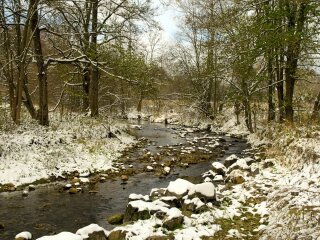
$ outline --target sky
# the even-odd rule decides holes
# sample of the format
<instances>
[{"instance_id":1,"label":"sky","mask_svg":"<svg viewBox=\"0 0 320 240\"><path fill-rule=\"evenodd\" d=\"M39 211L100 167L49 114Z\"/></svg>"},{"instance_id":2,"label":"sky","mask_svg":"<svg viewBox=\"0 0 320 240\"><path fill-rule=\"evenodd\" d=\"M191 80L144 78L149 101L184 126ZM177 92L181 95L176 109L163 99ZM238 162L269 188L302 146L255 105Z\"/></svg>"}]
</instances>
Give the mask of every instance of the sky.
<instances>
[{"instance_id":1,"label":"sky","mask_svg":"<svg viewBox=\"0 0 320 240\"><path fill-rule=\"evenodd\" d=\"M163 30L162 37L164 41L173 42L175 38L175 34L177 33L178 29L178 22L177 18L179 15L179 13L176 8L175 9L172 5L166 6L159 5L159 1L155 0L154 0L154 4L159 7L159 16L155 17L155 18L159 23Z\"/></svg>"}]
</instances>

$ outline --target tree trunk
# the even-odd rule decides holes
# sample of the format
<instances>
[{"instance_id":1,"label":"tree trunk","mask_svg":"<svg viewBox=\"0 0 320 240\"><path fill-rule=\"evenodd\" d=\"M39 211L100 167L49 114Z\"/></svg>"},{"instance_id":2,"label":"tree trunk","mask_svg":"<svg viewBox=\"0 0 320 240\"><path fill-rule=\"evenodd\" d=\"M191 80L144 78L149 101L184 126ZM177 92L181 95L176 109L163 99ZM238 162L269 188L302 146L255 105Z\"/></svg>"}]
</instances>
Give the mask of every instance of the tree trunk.
<instances>
[{"instance_id":1,"label":"tree trunk","mask_svg":"<svg viewBox=\"0 0 320 240\"><path fill-rule=\"evenodd\" d=\"M253 130L252 118L252 114L250 100L249 98L244 98L243 102L245 114L245 122L248 129L251 133L255 132Z\"/></svg>"},{"instance_id":2,"label":"tree trunk","mask_svg":"<svg viewBox=\"0 0 320 240\"><path fill-rule=\"evenodd\" d=\"M141 92L138 104L137 109L137 111L139 114L142 110L143 94L142 92Z\"/></svg>"},{"instance_id":3,"label":"tree trunk","mask_svg":"<svg viewBox=\"0 0 320 240\"><path fill-rule=\"evenodd\" d=\"M46 67L44 63L43 53L42 49L40 31L39 27L39 23L38 8L39 0L30 0L30 4L33 10L32 13L30 25L33 36L34 50L37 66L38 73L39 97L39 101L38 120L40 125L47 126L49 125L48 106L48 101L47 78L47 71Z\"/></svg>"},{"instance_id":4,"label":"tree trunk","mask_svg":"<svg viewBox=\"0 0 320 240\"><path fill-rule=\"evenodd\" d=\"M90 84L90 67L85 67L83 71L83 94L82 98L83 100L82 107L82 111L84 112L88 111L89 107L89 102Z\"/></svg>"},{"instance_id":5,"label":"tree trunk","mask_svg":"<svg viewBox=\"0 0 320 240\"><path fill-rule=\"evenodd\" d=\"M92 47L93 59L91 59L95 62L91 65L92 72L91 70L90 92L90 96L89 101L90 105L91 117L95 117L99 115L98 101L99 85L99 75L98 58L97 45L98 15L98 6L99 0L93 0L92 3L92 39L91 43Z\"/></svg>"},{"instance_id":6,"label":"tree trunk","mask_svg":"<svg viewBox=\"0 0 320 240\"><path fill-rule=\"evenodd\" d=\"M298 5L297 3L293 3L288 0L286 2L286 10L288 19L287 23L288 33L294 34L292 40L288 43L286 58L287 56L286 73L286 94L284 99L285 109L285 119L290 122L293 122L294 118L293 103L294 90L296 79L296 75L298 64L298 60L300 56L301 48L301 43L303 31L306 19L307 9L307 4L303 2Z\"/></svg>"},{"instance_id":7,"label":"tree trunk","mask_svg":"<svg viewBox=\"0 0 320 240\"><path fill-rule=\"evenodd\" d=\"M282 123L285 117L284 108L284 83L283 85L284 77L284 70L283 66L284 62L284 58L283 51L280 51L280 54L279 61L277 57L278 64L277 62L277 93L278 99L279 117L279 122Z\"/></svg>"},{"instance_id":8,"label":"tree trunk","mask_svg":"<svg viewBox=\"0 0 320 240\"><path fill-rule=\"evenodd\" d=\"M85 7L85 11L86 15L84 24L83 29L84 27L84 33L83 50L86 54L90 56L89 49L90 51L90 35L89 30L90 22L92 11L92 5L91 0L86 0ZM89 101L90 93L90 78L91 74L90 70L90 66L89 64L85 64L83 71L83 94L82 111L86 112L87 111L88 111L90 105Z\"/></svg>"},{"instance_id":9,"label":"tree trunk","mask_svg":"<svg viewBox=\"0 0 320 240\"><path fill-rule=\"evenodd\" d=\"M275 118L275 105L273 101L274 89L273 83L274 83L273 65L272 63L271 54L269 54L268 59L268 76L269 80L268 83L269 84L268 91L268 121L270 122L274 120Z\"/></svg>"},{"instance_id":10,"label":"tree trunk","mask_svg":"<svg viewBox=\"0 0 320 240\"><path fill-rule=\"evenodd\" d=\"M317 121L315 120L320 120L320 90L317 96L317 98L314 104L314 107L313 112L311 118L312 120Z\"/></svg>"}]
</instances>

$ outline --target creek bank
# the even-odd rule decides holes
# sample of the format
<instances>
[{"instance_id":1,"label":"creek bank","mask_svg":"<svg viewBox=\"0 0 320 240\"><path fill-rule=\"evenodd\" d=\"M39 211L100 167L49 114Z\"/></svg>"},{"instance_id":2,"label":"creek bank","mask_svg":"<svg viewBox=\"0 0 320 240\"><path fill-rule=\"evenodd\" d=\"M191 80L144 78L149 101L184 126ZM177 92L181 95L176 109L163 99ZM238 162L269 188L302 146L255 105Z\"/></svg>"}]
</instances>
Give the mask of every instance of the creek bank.
<instances>
[{"instance_id":1,"label":"creek bank","mask_svg":"<svg viewBox=\"0 0 320 240\"><path fill-rule=\"evenodd\" d=\"M137 136L140 140L137 147L127 149L113 166L117 172L113 173L115 177L111 179L104 175L93 175L78 173L67 180L46 186L36 186L36 191L30 191L28 197L22 197L20 193L3 193L0 202L4 208L0 208L0 221L6 226L4 231L0 232L0 239L12 239L17 232L26 229L30 229L35 237L56 233L65 230L76 232L78 226L85 226L94 222L108 230L112 227L107 223L106 218L111 215L123 212L126 206L129 194L133 191L144 195L153 187L166 187L169 182L179 177L199 184L201 180L201 173L210 167L211 161L222 160L227 156L234 153L240 154L247 146L244 140L221 136L195 128L181 128L177 126L165 126L161 124L143 125L143 130L137 130ZM141 169L141 173L131 175L127 174L128 180L124 181L120 178L127 171L131 171ZM69 194L68 189L64 189L68 183L77 190L76 194ZM181 151L185 151L182 157L172 161L174 152ZM195 159L199 157L199 163L195 164L186 161L195 160L187 157L192 153ZM210 147L206 146L209 141L214 145L217 141L221 146ZM147 171L146 166L152 166L154 171ZM149 158L142 157L145 153ZM154 177L158 172L162 174ZM202 159L198 156L207 156ZM185 137L180 137L182 132ZM158 152L161 157L158 159ZM142 161L137 161L141 157ZM79 192L77 188L82 188ZM64 216L61 220L60 216Z\"/></svg>"}]
</instances>

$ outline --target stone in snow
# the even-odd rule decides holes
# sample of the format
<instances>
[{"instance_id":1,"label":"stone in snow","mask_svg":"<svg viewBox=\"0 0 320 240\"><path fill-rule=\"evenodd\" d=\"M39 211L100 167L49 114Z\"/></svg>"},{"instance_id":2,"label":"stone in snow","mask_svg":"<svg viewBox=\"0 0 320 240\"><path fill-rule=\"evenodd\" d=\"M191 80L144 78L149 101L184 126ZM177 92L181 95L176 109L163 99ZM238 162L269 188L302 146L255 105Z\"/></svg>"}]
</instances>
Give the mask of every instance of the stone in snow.
<instances>
[{"instance_id":1,"label":"stone in snow","mask_svg":"<svg viewBox=\"0 0 320 240\"><path fill-rule=\"evenodd\" d=\"M204 197L209 200L209 199L212 200L215 198L215 188L213 184L214 183L208 182L204 182L206 183L197 184L192 186L189 191L188 195L194 197L200 197L198 198Z\"/></svg>"},{"instance_id":2,"label":"stone in snow","mask_svg":"<svg viewBox=\"0 0 320 240\"><path fill-rule=\"evenodd\" d=\"M152 171L154 168L151 166L147 166L147 170L150 171Z\"/></svg>"},{"instance_id":3,"label":"stone in snow","mask_svg":"<svg viewBox=\"0 0 320 240\"><path fill-rule=\"evenodd\" d=\"M168 192L177 196L182 196L186 195L191 187L195 185L186 180L182 179L179 178L179 179L170 182L168 188L167 187Z\"/></svg>"},{"instance_id":4,"label":"stone in snow","mask_svg":"<svg viewBox=\"0 0 320 240\"><path fill-rule=\"evenodd\" d=\"M98 232L103 231L107 237L108 233L109 235L108 231L107 231L103 228L96 224L91 224L87 226L78 230L76 233L76 234L81 236L84 239L88 238L90 234L95 233L93 232Z\"/></svg>"},{"instance_id":5,"label":"stone in snow","mask_svg":"<svg viewBox=\"0 0 320 240\"><path fill-rule=\"evenodd\" d=\"M215 182L223 182L224 180L224 179L222 175L216 175L213 180Z\"/></svg>"},{"instance_id":6,"label":"stone in snow","mask_svg":"<svg viewBox=\"0 0 320 240\"><path fill-rule=\"evenodd\" d=\"M212 162L213 171L217 173L217 174L224 175L227 170L227 169L222 163L218 162L214 162L213 164Z\"/></svg>"},{"instance_id":7,"label":"stone in snow","mask_svg":"<svg viewBox=\"0 0 320 240\"><path fill-rule=\"evenodd\" d=\"M228 168L228 173L230 173L234 170L238 169L243 170L249 170L250 168L247 164L246 160L242 158L243 159L239 159L233 164Z\"/></svg>"},{"instance_id":8,"label":"stone in snow","mask_svg":"<svg viewBox=\"0 0 320 240\"><path fill-rule=\"evenodd\" d=\"M21 238L27 240L31 240L32 238L32 234L29 232L22 232L18 234L15 236L15 239L17 239Z\"/></svg>"}]
</instances>

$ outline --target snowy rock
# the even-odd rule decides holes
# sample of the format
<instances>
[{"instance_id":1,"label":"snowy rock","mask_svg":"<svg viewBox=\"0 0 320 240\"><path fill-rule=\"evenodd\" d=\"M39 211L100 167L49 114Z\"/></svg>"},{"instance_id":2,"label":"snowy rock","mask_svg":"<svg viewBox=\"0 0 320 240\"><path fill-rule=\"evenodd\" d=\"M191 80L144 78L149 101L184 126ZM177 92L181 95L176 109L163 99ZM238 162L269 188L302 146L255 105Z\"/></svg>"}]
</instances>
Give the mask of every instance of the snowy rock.
<instances>
[{"instance_id":1,"label":"snowy rock","mask_svg":"<svg viewBox=\"0 0 320 240\"><path fill-rule=\"evenodd\" d=\"M71 188L73 186L71 184L67 184L64 186L64 190L65 188L66 190Z\"/></svg>"},{"instance_id":2,"label":"snowy rock","mask_svg":"<svg viewBox=\"0 0 320 240\"><path fill-rule=\"evenodd\" d=\"M208 177L207 176L204 180L204 182L212 182L212 179Z\"/></svg>"},{"instance_id":3,"label":"snowy rock","mask_svg":"<svg viewBox=\"0 0 320 240\"><path fill-rule=\"evenodd\" d=\"M170 208L175 207L179 208L180 206L181 208L180 204L181 206L180 202L177 197L171 196L163 196L165 197L161 197L159 200L163 202L168 205L169 205Z\"/></svg>"},{"instance_id":4,"label":"snowy rock","mask_svg":"<svg viewBox=\"0 0 320 240\"><path fill-rule=\"evenodd\" d=\"M35 191L36 189L35 185L29 185L28 188L29 191Z\"/></svg>"},{"instance_id":5,"label":"snowy rock","mask_svg":"<svg viewBox=\"0 0 320 240\"><path fill-rule=\"evenodd\" d=\"M239 157L234 154L231 155L225 159L224 164L227 168L228 167L235 163L239 158Z\"/></svg>"},{"instance_id":6,"label":"snowy rock","mask_svg":"<svg viewBox=\"0 0 320 240\"><path fill-rule=\"evenodd\" d=\"M205 203L204 203L198 198L192 198L194 199L189 200L191 199L186 199L183 204L182 209L187 211L196 212L197 212L197 210L201 211L204 207L206 207Z\"/></svg>"},{"instance_id":7,"label":"snowy rock","mask_svg":"<svg viewBox=\"0 0 320 240\"><path fill-rule=\"evenodd\" d=\"M167 174L169 174L171 170L171 168L169 167L165 167L164 170L166 173Z\"/></svg>"},{"instance_id":8,"label":"snowy rock","mask_svg":"<svg viewBox=\"0 0 320 240\"><path fill-rule=\"evenodd\" d=\"M153 188L152 190L151 188L150 194L150 198L155 199L162 197L166 195L167 189L165 188Z\"/></svg>"},{"instance_id":9,"label":"snowy rock","mask_svg":"<svg viewBox=\"0 0 320 240\"><path fill-rule=\"evenodd\" d=\"M62 232L56 235L50 236L46 236L36 239L39 240L83 240L83 238L79 235L68 232Z\"/></svg>"},{"instance_id":10,"label":"snowy rock","mask_svg":"<svg viewBox=\"0 0 320 240\"><path fill-rule=\"evenodd\" d=\"M266 168L273 167L274 165L275 159L266 159L263 163L263 167Z\"/></svg>"},{"instance_id":11,"label":"snowy rock","mask_svg":"<svg viewBox=\"0 0 320 240\"><path fill-rule=\"evenodd\" d=\"M149 219L154 213L159 212L167 213L169 209L168 210L169 205L165 204L165 203L158 200L157 200L153 202L147 202L140 200L135 200L137 201L133 201L129 202L126 208L124 219L124 223L132 221L143 220Z\"/></svg>"},{"instance_id":12,"label":"snowy rock","mask_svg":"<svg viewBox=\"0 0 320 240\"><path fill-rule=\"evenodd\" d=\"M86 177L82 177L79 179L81 183L89 183L90 181L90 179Z\"/></svg>"},{"instance_id":13,"label":"snowy rock","mask_svg":"<svg viewBox=\"0 0 320 240\"><path fill-rule=\"evenodd\" d=\"M22 193L23 198L24 197L27 197L29 195L29 191L28 190L24 190Z\"/></svg>"},{"instance_id":14,"label":"snowy rock","mask_svg":"<svg viewBox=\"0 0 320 240\"><path fill-rule=\"evenodd\" d=\"M146 202L150 201L150 199L148 195L136 194L133 193L129 195L129 201L142 200L146 201Z\"/></svg>"},{"instance_id":15,"label":"snowy rock","mask_svg":"<svg viewBox=\"0 0 320 240\"><path fill-rule=\"evenodd\" d=\"M238 169L241 170L249 170L250 168L247 164L246 160L242 158L240 160L239 158L236 162L236 163L233 164L229 167L227 172L230 173L234 170Z\"/></svg>"},{"instance_id":16,"label":"snowy rock","mask_svg":"<svg viewBox=\"0 0 320 240\"><path fill-rule=\"evenodd\" d=\"M31 240L32 238L32 234L29 232L22 232L18 234L15 236L15 239L17 240Z\"/></svg>"},{"instance_id":17,"label":"snowy rock","mask_svg":"<svg viewBox=\"0 0 320 240\"><path fill-rule=\"evenodd\" d=\"M172 231L178 228L182 225L184 217L183 216L180 210L176 208L172 208L167 212L167 216L163 223L163 227L171 231Z\"/></svg>"},{"instance_id":18,"label":"snowy rock","mask_svg":"<svg viewBox=\"0 0 320 240\"><path fill-rule=\"evenodd\" d=\"M245 180L244 175L242 171L238 169L234 170L228 175L228 176L226 180L228 183L229 181L235 184L240 184L245 182Z\"/></svg>"},{"instance_id":19,"label":"snowy rock","mask_svg":"<svg viewBox=\"0 0 320 240\"><path fill-rule=\"evenodd\" d=\"M104 229L98 225L96 224L91 224L87 226L78 230L76 233L76 234L81 236L83 239L94 240L102 240L106 239L106 237L109 233Z\"/></svg>"},{"instance_id":20,"label":"snowy rock","mask_svg":"<svg viewBox=\"0 0 320 240\"><path fill-rule=\"evenodd\" d=\"M155 169L151 166L148 166L146 167L147 171L153 171Z\"/></svg>"},{"instance_id":21,"label":"snowy rock","mask_svg":"<svg viewBox=\"0 0 320 240\"><path fill-rule=\"evenodd\" d=\"M195 185L190 182L186 180L182 179L179 178L179 179L170 182L168 187L167 189L167 193L168 195L172 195L177 197L180 198L187 194L189 191L189 190Z\"/></svg>"},{"instance_id":22,"label":"snowy rock","mask_svg":"<svg viewBox=\"0 0 320 240\"><path fill-rule=\"evenodd\" d=\"M212 201L216 200L215 195L215 188L213 183L209 182L205 182L205 183L198 184L191 186L189 191L188 194L191 198L197 197L205 202Z\"/></svg>"},{"instance_id":23,"label":"snowy rock","mask_svg":"<svg viewBox=\"0 0 320 240\"><path fill-rule=\"evenodd\" d=\"M225 175L225 174L227 170L227 169L222 163L218 162L216 162L212 163L212 165L213 171L220 175Z\"/></svg>"},{"instance_id":24,"label":"snowy rock","mask_svg":"<svg viewBox=\"0 0 320 240\"><path fill-rule=\"evenodd\" d=\"M131 125L130 127L137 130L142 130L142 126L140 125Z\"/></svg>"},{"instance_id":25,"label":"snowy rock","mask_svg":"<svg viewBox=\"0 0 320 240\"><path fill-rule=\"evenodd\" d=\"M213 182L222 183L224 182L224 179L222 175L216 175L213 180Z\"/></svg>"},{"instance_id":26,"label":"snowy rock","mask_svg":"<svg viewBox=\"0 0 320 240\"><path fill-rule=\"evenodd\" d=\"M245 157L247 158L244 158L248 166L250 166L255 162L257 161L255 159L250 157Z\"/></svg>"}]
</instances>

